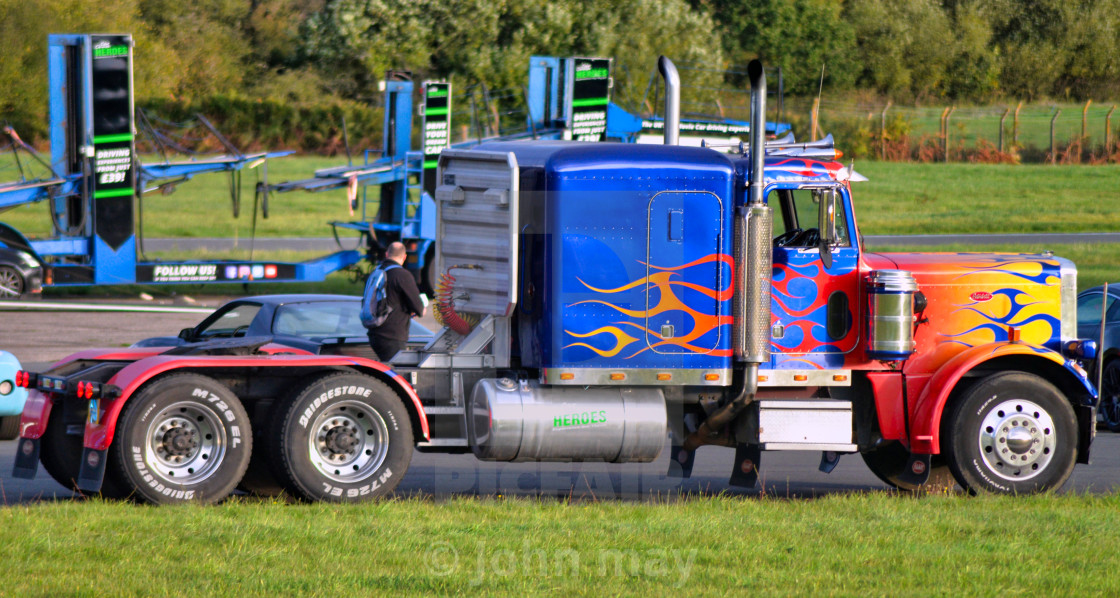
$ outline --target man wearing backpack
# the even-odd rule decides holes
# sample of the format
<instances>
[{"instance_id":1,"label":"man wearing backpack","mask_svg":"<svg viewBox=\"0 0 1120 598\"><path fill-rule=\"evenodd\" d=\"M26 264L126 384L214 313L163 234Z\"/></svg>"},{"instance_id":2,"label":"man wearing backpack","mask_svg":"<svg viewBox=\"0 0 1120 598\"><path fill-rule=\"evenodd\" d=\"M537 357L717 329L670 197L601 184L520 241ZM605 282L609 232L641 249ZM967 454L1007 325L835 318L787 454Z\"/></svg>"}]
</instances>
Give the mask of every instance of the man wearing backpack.
<instances>
[{"instance_id":1,"label":"man wearing backpack","mask_svg":"<svg viewBox=\"0 0 1120 598\"><path fill-rule=\"evenodd\" d=\"M407 255L405 247L401 242L393 242L387 248L385 258L367 280L362 303L362 320L367 328L371 347L380 361L387 362L399 351L404 349L409 335L409 325L411 316L422 317L426 311L413 275L402 267Z\"/></svg>"}]
</instances>

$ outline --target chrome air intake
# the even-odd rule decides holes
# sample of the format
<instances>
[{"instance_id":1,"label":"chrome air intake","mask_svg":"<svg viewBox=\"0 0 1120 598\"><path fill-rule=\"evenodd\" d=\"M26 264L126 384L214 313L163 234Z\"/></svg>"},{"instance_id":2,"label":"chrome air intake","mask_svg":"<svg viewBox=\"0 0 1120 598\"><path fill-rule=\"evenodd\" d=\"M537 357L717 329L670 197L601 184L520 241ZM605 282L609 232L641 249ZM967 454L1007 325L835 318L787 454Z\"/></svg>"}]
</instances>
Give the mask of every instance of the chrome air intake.
<instances>
[{"instance_id":1,"label":"chrome air intake","mask_svg":"<svg viewBox=\"0 0 1120 598\"><path fill-rule=\"evenodd\" d=\"M538 383L503 379L482 379L475 385L467 410L469 443L480 460L509 461L552 461L597 460L612 462L651 462L660 454L667 434L665 398L659 388L591 388L541 387Z\"/></svg>"},{"instance_id":2,"label":"chrome air intake","mask_svg":"<svg viewBox=\"0 0 1120 598\"><path fill-rule=\"evenodd\" d=\"M910 272L901 270L876 270L869 275L867 284L868 298L868 342L866 350L869 358L886 361L907 359L915 350L915 344L913 338L914 316L914 295L918 289L917 283Z\"/></svg>"}]
</instances>

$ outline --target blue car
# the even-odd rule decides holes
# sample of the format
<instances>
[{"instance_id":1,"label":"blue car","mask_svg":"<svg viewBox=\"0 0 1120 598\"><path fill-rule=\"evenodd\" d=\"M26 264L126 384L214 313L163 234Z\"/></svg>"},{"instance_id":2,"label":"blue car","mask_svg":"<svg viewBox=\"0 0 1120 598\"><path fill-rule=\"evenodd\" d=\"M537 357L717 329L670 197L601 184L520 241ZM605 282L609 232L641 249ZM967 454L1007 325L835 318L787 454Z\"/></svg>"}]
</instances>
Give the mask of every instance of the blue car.
<instances>
[{"instance_id":1,"label":"blue car","mask_svg":"<svg viewBox=\"0 0 1120 598\"><path fill-rule=\"evenodd\" d=\"M1104 312L1103 343L1099 348L1100 359L1103 364L1100 389L1100 403L1098 409L1098 419L1109 431L1120 432L1120 284L1110 284L1106 297L1103 286L1093 287L1078 294L1077 331L1079 338L1095 339L1099 344L1102 333L1102 307ZM1091 378L1095 383L1098 373L1098 364L1095 360L1089 368Z\"/></svg>"},{"instance_id":2,"label":"blue car","mask_svg":"<svg viewBox=\"0 0 1120 598\"><path fill-rule=\"evenodd\" d=\"M20 415L23 409L28 393L26 389L15 386L15 375L21 368L20 361L13 355L5 351L0 351L0 440L10 440L18 437Z\"/></svg>"}]
</instances>

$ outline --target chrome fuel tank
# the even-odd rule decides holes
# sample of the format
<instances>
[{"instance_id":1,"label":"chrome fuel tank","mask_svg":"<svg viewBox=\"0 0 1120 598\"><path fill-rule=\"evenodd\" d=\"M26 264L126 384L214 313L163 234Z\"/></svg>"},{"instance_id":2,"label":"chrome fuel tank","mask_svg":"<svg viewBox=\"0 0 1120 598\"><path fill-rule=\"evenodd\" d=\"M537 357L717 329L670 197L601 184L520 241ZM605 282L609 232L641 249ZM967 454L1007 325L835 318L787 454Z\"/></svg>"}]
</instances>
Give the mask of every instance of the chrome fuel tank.
<instances>
[{"instance_id":1,"label":"chrome fuel tank","mask_svg":"<svg viewBox=\"0 0 1120 598\"><path fill-rule=\"evenodd\" d=\"M502 379L482 379L475 386L467 409L468 431L471 446L478 459L500 461L552 461L601 460L611 462L650 462L659 455L667 436L665 399L659 388L592 388L542 387L537 382Z\"/></svg>"}]
</instances>

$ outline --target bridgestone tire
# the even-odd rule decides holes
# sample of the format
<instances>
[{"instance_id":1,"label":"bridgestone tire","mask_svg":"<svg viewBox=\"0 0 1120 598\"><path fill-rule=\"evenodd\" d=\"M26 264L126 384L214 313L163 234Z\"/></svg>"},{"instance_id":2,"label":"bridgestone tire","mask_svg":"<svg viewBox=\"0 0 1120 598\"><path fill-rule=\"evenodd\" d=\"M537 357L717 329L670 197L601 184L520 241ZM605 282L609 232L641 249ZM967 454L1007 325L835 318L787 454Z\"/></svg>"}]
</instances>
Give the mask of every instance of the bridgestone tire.
<instances>
[{"instance_id":1,"label":"bridgestone tire","mask_svg":"<svg viewBox=\"0 0 1120 598\"><path fill-rule=\"evenodd\" d=\"M240 481L248 466L252 448L251 422L235 393L214 379L196 374L174 374L156 380L127 402L121 414L110 453L110 464L123 482L133 489L135 497L154 504L209 503L220 501L229 495Z\"/></svg>"},{"instance_id":2,"label":"bridgestone tire","mask_svg":"<svg viewBox=\"0 0 1120 598\"><path fill-rule=\"evenodd\" d=\"M956 481L943 455L935 455L931 457L930 471L927 481L919 486L901 481L899 478L905 469L911 453L899 442L891 442L874 450L860 454L866 465L881 481L897 489L914 493L948 491L956 486Z\"/></svg>"},{"instance_id":3,"label":"bridgestone tire","mask_svg":"<svg viewBox=\"0 0 1120 598\"><path fill-rule=\"evenodd\" d=\"M63 419L63 407L58 405L53 408L44 433L40 440L40 462L49 475L58 483L71 491L85 493L77 488L77 480L79 476L83 451L83 433L67 434L67 425ZM116 478L114 472L107 469L99 495L104 498L115 499L123 499L129 495L129 491Z\"/></svg>"},{"instance_id":4,"label":"bridgestone tire","mask_svg":"<svg viewBox=\"0 0 1120 598\"><path fill-rule=\"evenodd\" d=\"M972 493L1028 494L1046 492L1060 488L1071 475L1077 456L1078 432L1073 407L1057 388L1039 376L1018 372L1004 372L988 376L967 390L950 411L942 431L942 445L954 475L963 488Z\"/></svg>"},{"instance_id":5,"label":"bridgestone tire","mask_svg":"<svg viewBox=\"0 0 1120 598\"><path fill-rule=\"evenodd\" d=\"M359 502L386 496L396 488L407 470L414 448L412 429L409 414L399 398L387 385L369 376L352 373L336 373L317 378L283 404L274 421L271 452L275 470L281 482L292 495L308 501Z\"/></svg>"},{"instance_id":6,"label":"bridgestone tire","mask_svg":"<svg viewBox=\"0 0 1120 598\"><path fill-rule=\"evenodd\" d=\"M13 440L19 436L20 415L13 415L11 416L0 417L0 441Z\"/></svg>"}]
</instances>

